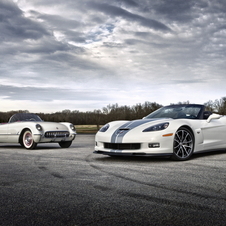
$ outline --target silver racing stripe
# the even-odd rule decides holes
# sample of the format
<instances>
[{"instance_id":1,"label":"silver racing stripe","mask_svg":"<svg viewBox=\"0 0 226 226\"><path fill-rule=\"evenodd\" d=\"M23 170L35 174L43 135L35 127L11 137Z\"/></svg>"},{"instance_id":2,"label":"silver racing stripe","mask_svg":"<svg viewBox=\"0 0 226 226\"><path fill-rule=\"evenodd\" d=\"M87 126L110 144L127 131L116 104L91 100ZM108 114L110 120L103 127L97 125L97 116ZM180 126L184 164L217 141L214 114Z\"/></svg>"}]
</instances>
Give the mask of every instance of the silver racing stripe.
<instances>
[{"instance_id":1,"label":"silver racing stripe","mask_svg":"<svg viewBox=\"0 0 226 226\"><path fill-rule=\"evenodd\" d=\"M128 122L124 124L115 131L112 135L111 139L111 143L118 143L116 141L118 138L120 134L120 133L124 133L123 129L121 132L122 127L123 128L130 128L128 127L131 123L132 122Z\"/></svg>"},{"instance_id":2,"label":"silver racing stripe","mask_svg":"<svg viewBox=\"0 0 226 226\"><path fill-rule=\"evenodd\" d=\"M123 137L131 130L143 124L148 123L151 121L155 121L153 120L146 120L142 119L144 120L137 120L128 122L119 127L112 135L111 139L111 143L122 143Z\"/></svg>"},{"instance_id":3,"label":"silver racing stripe","mask_svg":"<svg viewBox=\"0 0 226 226\"><path fill-rule=\"evenodd\" d=\"M129 130L131 130L133 122L131 122L127 125L125 125L121 127L117 130L116 131L115 142L113 143L122 143L122 140L125 135L125 134L129 132Z\"/></svg>"}]
</instances>

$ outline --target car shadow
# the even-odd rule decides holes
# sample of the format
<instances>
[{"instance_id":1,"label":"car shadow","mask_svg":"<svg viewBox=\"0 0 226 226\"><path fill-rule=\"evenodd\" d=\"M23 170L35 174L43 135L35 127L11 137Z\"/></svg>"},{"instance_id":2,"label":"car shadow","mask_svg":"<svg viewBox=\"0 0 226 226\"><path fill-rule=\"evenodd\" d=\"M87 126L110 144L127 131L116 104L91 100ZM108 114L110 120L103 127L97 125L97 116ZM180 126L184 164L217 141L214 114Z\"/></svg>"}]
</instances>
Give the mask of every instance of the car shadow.
<instances>
[{"instance_id":1,"label":"car shadow","mask_svg":"<svg viewBox=\"0 0 226 226\"><path fill-rule=\"evenodd\" d=\"M146 162L175 162L173 163L180 162L187 162L200 158L200 159L205 157L218 155L221 154L226 154L226 150L218 150L216 151L210 151L206 152L198 153L193 154L189 160L185 161L176 161L170 158L170 156L165 156L167 157L161 156L114 156L103 155L102 157L99 157L99 156L95 158L96 161L105 162Z\"/></svg>"},{"instance_id":2,"label":"car shadow","mask_svg":"<svg viewBox=\"0 0 226 226\"><path fill-rule=\"evenodd\" d=\"M152 157L148 156L149 157L137 156L109 156L105 155L105 156L95 158L95 161L106 162L164 162L173 161L169 158L171 157L155 157L157 156Z\"/></svg>"},{"instance_id":3,"label":"car shadow","mask_svg":"<svg viewBox=\"0 0 226 226\"><path fill-rule=\"evenodd\" d=\"M25 149L23 147L17 144L14 145L10 144L9 145L5 144L4 145L0 145L0 149L6 148L13 149Z\"/></svg>"},{"instance_id":4,"label":"car shadow","mask_svg":"<svg viewBox=\"0 0 226 226\"><path fill-rule=\"evenodd\" d=\"M220 149L222 150L217 150L205 151L197 153L195 153L191 156L190 160L200 158L211 156L222 154L226 154L226 149Z\"/></svg>"},{"instance_id":5,"label":"car shadow","mask_svg":"<svg viewBox=\"0 0 226 226\"><path fill-rule=\"evenodd\" d=\"M32 151L44 149L59 149L62 147L55 146L37 145L38 146L34 149L27 149L18 144L12 145L14 144L3 144L5 145L0 145L0 149L6 148L7 149L16 149Z\"/></svg>"}]
</instances>

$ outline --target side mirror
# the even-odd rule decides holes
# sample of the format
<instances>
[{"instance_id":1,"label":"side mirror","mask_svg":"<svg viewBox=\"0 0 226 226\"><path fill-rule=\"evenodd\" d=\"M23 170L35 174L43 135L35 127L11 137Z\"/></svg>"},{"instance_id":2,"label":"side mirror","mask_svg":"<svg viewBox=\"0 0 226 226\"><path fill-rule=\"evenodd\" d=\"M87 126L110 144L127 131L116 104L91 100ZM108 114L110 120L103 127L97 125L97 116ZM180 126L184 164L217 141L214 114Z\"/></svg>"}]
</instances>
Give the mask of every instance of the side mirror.
<instances>
[{"instance_id":1,"label":"side mirror","mask_svg":"<svg viewBox=\"0 0 226 226\"><path fill-rule=\"evenodd\" d=\"M212 120L214 119L218 119L222 117L221 115L217 114L212 114L208 117L207 121L208 123Z\"/></svg>"},{"instance_id":2,"label":"side mirror","mask_svg":"<svg viewBox=\"0 0 226 226\"><path fill-rule=\"evenodd\" d=\"M209 117L212 113L211 111L204 111L203 115L203 119L208 119Z\"/></svg>"}]
</instances>

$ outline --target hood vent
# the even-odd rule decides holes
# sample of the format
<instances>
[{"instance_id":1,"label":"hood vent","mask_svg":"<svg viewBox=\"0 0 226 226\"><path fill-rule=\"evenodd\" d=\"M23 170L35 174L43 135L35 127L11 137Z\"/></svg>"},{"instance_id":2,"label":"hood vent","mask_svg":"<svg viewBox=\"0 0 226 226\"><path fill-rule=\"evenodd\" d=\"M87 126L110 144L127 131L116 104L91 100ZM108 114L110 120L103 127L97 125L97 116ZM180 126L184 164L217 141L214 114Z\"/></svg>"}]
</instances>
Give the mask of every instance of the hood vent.
<instances>
[{"instance_id":1,"label":"hood vent","mask_svg":"<svg viewBox=\"0 0 226 226\"><path fill-rule=\"evenodd\" d=\"M119 131L123 130L127 131L131 129L129 128L120 128Z\"/></svg>"}]
</instances>

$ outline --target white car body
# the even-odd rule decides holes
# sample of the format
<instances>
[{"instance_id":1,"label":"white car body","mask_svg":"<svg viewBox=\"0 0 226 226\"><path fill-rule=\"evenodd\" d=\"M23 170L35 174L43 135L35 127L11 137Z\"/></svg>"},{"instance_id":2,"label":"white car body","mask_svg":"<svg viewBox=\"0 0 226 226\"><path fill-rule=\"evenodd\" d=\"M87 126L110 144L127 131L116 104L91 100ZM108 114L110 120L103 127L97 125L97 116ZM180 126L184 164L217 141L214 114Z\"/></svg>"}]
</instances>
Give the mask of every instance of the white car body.
<instances>
[{"instance_id":1,"label":"white car body","mask_svg":"<svg viewBox=\"0 0 226 226\"><path fill-rule=\"evenodd\" d=\"M171 106L167 106L153 113L143 119L131 121L114 121L107 124L98 131L95 138L95 149L94 153L100 154L113 155L149 156L171 156L176 160L186 160L190 158L193 153L210 150L225 149L226 147L226 117L217 114L213 114L205 111L205 107L202 105L175 105ZM160 111L166 110L167 108L171 110L170 115L175 109L182 114L183 112L183 117L177 117L173 118L167 117L156 118L151 116L158 115ZM196 116L188 114L188 110L196 112ZM151 127L151 131L143 131Z\"/></svg>"},{"instance_id":2,"label":"white car body","mask_svg":"<svg viewBox=\"0 0 226 226\"><path fill-rule=\"evenodd\" d=\"M74 126L70 123L64 122L60 123L52 122L46 122L42 121L40 117L34 114L28 113L20 113L13 115L10 119L8 123L0 123L0 143L19 143L27 149L31 149L35 148L38 143L51 143L49 142L59 143L60 146L65 148L69 147L76 136L76 131Z\"/></svg>"}]
</instances>

